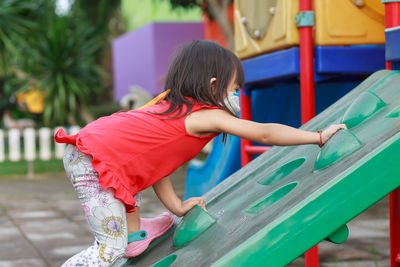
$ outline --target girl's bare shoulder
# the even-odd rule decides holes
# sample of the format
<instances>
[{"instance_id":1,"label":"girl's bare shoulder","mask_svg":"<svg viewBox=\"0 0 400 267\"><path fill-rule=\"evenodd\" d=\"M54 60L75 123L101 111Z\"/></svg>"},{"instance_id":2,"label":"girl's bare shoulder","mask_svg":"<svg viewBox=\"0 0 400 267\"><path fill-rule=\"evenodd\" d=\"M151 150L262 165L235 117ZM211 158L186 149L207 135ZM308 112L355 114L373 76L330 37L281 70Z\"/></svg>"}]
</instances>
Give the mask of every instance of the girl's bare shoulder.
<instances>
[{"instance_id":1,"label":"girl's bare shoulder","mask_svg":"<svg viewBox=\"0 0 400 267\"><path fill-rule=\"evenodd\" d=\"M197 119L200 119L205 120L210 122L213 121L217 120L220 118L225 118L229 117L230 118L235 118L231 114L224 110L220 109L201 109L190 114L190 117Z\"/></svg>"},{"instance_id":2,"label":"girl's bare shoulder","mask_svg":"<svg viewBox=\"0 0 400 267\"><path fill-rule=\"evenodd\" d=\"M219 109L202 109L192 113L186 118L185 123L187 131L195 134L196 135L206 133L214 133L219 132L218 121L230 118L235 118L227 112L223 110Z\"/></svg>"}]
</instances>

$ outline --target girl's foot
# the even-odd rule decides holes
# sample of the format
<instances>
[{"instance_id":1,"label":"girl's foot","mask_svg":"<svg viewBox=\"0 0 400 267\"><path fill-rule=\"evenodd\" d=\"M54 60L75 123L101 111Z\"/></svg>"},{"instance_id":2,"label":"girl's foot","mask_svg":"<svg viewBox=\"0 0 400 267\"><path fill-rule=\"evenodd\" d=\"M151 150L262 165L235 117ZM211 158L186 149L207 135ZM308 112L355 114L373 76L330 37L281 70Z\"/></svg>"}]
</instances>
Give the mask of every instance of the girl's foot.
<instances>
[{"instance_id":1,"label":"girl's foot","mask_svg":"<svg viewBox=\"0 0 400 267\"><path fill-rule=\"evenodd\" d=\"M126 252L124 257L131 258L139 255L146 250L151 242L161 236L165 233L173 226L174 222L173 216L167 212L163 212L158 216L154 218L140 218L140 230L136 232L128 234L128 244Z\"/></svg>"}]
</instances>

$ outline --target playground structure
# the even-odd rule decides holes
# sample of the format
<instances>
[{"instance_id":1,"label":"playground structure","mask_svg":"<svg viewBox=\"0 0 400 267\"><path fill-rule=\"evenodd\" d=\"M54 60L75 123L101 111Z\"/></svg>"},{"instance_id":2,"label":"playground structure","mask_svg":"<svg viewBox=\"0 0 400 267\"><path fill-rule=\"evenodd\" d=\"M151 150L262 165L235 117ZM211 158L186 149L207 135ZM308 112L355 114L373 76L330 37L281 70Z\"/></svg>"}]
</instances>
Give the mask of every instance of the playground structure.
<instances>
[{"instance_id":1,"label":"playground structure","mask_svg":"<svg viewBox=\"0 0 400 267\"><path fill-rule=\"evenodd\" d=\"M323 73L322 69L324 56L323 50L327 54L331 53L336 56L346 54L342 62L346 64L353 61L352 55L359 53L364 54L364 58L372 59L369 57L374 51L363 53L363 49L376 49L372 47L337 47L317 47L315 50L320 59L316 59L317 70L314 69L314 54L313 35L312 30L314 25L311 19L304 19L304 24L299 20L296 21L299 27L300 37L299 58L300 64L301 102L301 118L302 124L311 119L315 114L315 108L314 77L318 78L318 74ZM397 228L400 222L399 215L399 196L397 190L389 196L390 206L391 246L391 266L398 266L394 264L399 263L398 256L400 251L399 240L399 231ZM390 34L398 37L398 29L393 30L392 28L400 25L400 5L399 1L384 1L386 12L385 22ZM392 61L399 61L398 48L394 48L396 43L394 40L388 38L388 34L386 34L387 39L386 46L386 59ZM309 17L313 10L311 0L299 0L299 17ZM305 254L305 262L306 266L318 266L318 249L316 247ZM251 119L251 115L249 111L251 109L249 97L243 89L242 100L242 118ZM247 164L251 159L251 154L249 150L252 147L250 142L243 140L241 149L242 165ZM374 10L379 10L376 4L371 1L369 1ZM330 71L328 67L327 73L331 74L335 68L334 66ZM262 75L253 80L256 81L264 78ZM315 1L319 3L329 1ZM341 69L336 67L336 71ZM317 29L316 34L320 33ZM342 67L342 73L345 72ZM250 65L255 63L249 62ZM247 90L252 87L248 86Z\"/></svg>"},{"instance_id":2,"label":"playground structure","mask_svg":"<svg viewBox=\"0 0 400 267\"><path fill-rule=\"evenodd\" d=\"M276 122L298 127L316 114L322 111L352 89L370 74L385 67L384 58L385 53L384 40L384 5L376 1L364 1L360 4L350 0L330 1L332 0L314 1L315 13L311 11L299 13L299 1L286 0L282 1L243 1L237 0L234 13L236 50L237 55L242 58L246 77L246 84L243 91L242 102L248 103L246 97L251 97L251 105L242 107L242 117L260 122ZM226 162L227 154L233 153L238 149L233 145L225 146L219 142L214 142L214 149L218 152L212 153L202 165L198 162L190 163L185 198L205 193L215 185L215 176L222 174L218 179L223 180L241 167L237 162L241 159L239 154L229 155L233 160ZM257 154L264 152L267 148L262 146L252 146L244 141L242 160L247 163ZM312 90L312 98L308 99L300 96L299 78L303 89ZM309 31L307 38L300 38L308 26L315 29L315 39ZM300 116L300 102L303 109L308 109L308 117ZM313 52L313 39L317 41ZM304 49L304 43L308 43L308 49ZM300 39L308 41L300 44ZM299 45L303 47L301 55ZM215 155L224 155L216 159ZM233 141L236 145L237 140L233 137ZM209 186L205 181L210 180ZM351 19L351 23L345 22ZM305 58L311 58L308 62Z\"/></svg>"},{"instance_id":3,"label":"playground structure","mask_svg":"<svg viewBox=\"0 0 400 267\"><path fill-rule=\"evenodd\" d=\"M385 49L384 45L364 45L342 46L360 43L355 41L353 36L339 46L326 46L332 44L339 44L327 35L321 37L324 32L320 29L346 22L346 13L353 11L358 13L354 15L364 21L369 21L370 25L364 30L377 33L377 29L381 30L379 34L372 34L361 43L378 44L384 42L382 37L384 28L383 21L386 21L386 27L392 29L386 31L386 59L395 62L399 60L398 50L394 45L399 43L398 29L393 27L399 25L399 1L383 1L386 5L386 18L383 13L383 5L377 1L335 1L336 6L332 5L333 1L315 1L315 12L320 12L319 16L312 11L311 1L299 1L299 8L290 19L297 15L297 25L294 24L294 19L288 22L285 30L291 27L290 23L299 28L295 36L300 36L297 41L292 42L274 44L266 39L275 35L270 33L263 41L262 36L246 36L243 32L250 30L236 25L242 23L249 23L249 21L235 13L235 28L242 31L239 35L247 40L239 40L239 50L238 55L244 57L254 56L255 50L260 54L253 58L245 59L243 63L246 75L246 85L241 95L242 107L241 118L251 119L255 112L251 112L251 96L255 89L262 88L269 84L287 82L296 77L300 76L301 90L301 119L302 125L315 115L315 99L314 86L315 82L322 82L333 77L359 75L369 73L384 67L382 63L384 57ZM396 267L395 260L399 252L398 241L399 237L398 230L392 225L398 225L399 221L397 217L399 208L397 203L399 198L397 190L389 196L391 204L391 264ZM338 14L337 21L325 21L321 27L316 26L316 48L313 44L312 29L315 23L321 25L323 5L334 7L331 11L339 6L348 5L349 9L342 10L344 14ZM263 147L254 146L246 140L242 140L241 153L243 166L252 160L253 154L262 152ZM306 266L318 266L318 250L315 248L306 254ZM279 4L285 3L287 8L289 1L279 1L278 6L273 2L273 6L277 9L269 9L277 18ZM350 23L350 32L358 32ZM281 48L289 49L273 52L269 52ZM280 34L288 38L289 34ZM290 46L298 44L299 48ZM237 7L240 1L235 1ZM247 44L247 50L242 47ZM272 29L273 22L269 21ZM345 27L338 28L345 31ZM342 42L344 38L337 38ZM367 12L360 13L362 9ZM398 62L393 64L398 67ZM358 28L359 33L363 30ZM268 51L268 54L261 54ZM292 5L295 1L290 1Z\"/></svg>"}]
</instances>

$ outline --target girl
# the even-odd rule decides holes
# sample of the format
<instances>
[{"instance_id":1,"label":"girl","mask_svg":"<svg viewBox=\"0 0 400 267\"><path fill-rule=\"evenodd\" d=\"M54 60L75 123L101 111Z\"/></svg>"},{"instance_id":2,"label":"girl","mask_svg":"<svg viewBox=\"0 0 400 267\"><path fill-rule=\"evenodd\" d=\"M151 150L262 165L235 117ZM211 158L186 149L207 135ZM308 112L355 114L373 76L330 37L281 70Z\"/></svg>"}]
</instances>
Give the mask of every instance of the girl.
<instances>
[{"instance_id":1,"label":"girl","mask_svg":"<svg viewBox=\"0 0 400 267\"><path fill-rule=\"evenodd\" d=\"M276 145L324 144L333 134L346 125L333 125L321 132L310 132L278 124L258 123L240 119L234 116L239 110L237 91L244 83L244 74L240 60L233 53L210 41L195 41L184 46L171 63L166 78L165 89L168 93L163 101L140 110L133 110L101 118L87 125L76 135L68 137L62 129L56 133L55 138L57 142L69 143L64 156L64 165L85 211L88 222L95 236L95 244L68 260L63 266L108 266L121 263L126 252L128 256L136 256L146 249L151 240L163 233L174 224L171 215L164 214L153 220L140 220L139 209L140 192L151 185L157 196L169 211L178 216L184 216L193 206L198 205L205 209L205 203L202 197L191 198L183 202L175 194L168 175L184 163L195 157L208 142L220 133L233 135L263 144Z\"/></svg>"}]
</instances>

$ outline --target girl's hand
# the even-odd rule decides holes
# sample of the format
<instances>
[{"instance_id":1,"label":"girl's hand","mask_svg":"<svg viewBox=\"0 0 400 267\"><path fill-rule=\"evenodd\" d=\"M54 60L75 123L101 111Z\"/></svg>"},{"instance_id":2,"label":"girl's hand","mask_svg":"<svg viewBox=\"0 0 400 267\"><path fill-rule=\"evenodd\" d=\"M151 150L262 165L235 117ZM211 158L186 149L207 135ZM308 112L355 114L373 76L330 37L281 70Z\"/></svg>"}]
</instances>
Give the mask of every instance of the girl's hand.
<instances>
[{"instance_id":1,"label":"girl's hand","mask_svg":"<svg viewBox=\"0 0 400 267\"><path fill-rule=\"evenodd\" d=\"M204 198L200 197L192 197L183 202L182 202L181 206L174 214L180 217L183 216L196 205L200 206L202 208L207 211L205 205L205 203Z\"/></svg>"},{"instance_id":2,"label":"girl's hand","mask_svg":"<svg viewBox=\"0 0 400 267\"><path fill-rule=\"evenodd\" d=\"M337 131L341 129L346 129L347 131L347 126L344 124L338 124L336 125L332 125L330 126L321 133L322 141L322 145L324 145Z\"/></svg>"}]
</instances>

